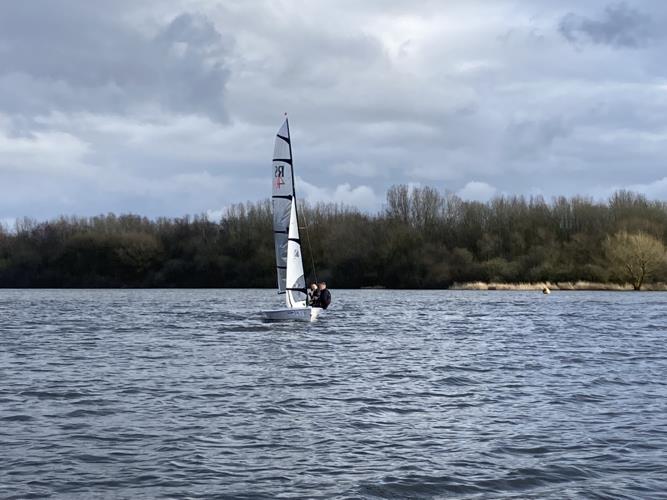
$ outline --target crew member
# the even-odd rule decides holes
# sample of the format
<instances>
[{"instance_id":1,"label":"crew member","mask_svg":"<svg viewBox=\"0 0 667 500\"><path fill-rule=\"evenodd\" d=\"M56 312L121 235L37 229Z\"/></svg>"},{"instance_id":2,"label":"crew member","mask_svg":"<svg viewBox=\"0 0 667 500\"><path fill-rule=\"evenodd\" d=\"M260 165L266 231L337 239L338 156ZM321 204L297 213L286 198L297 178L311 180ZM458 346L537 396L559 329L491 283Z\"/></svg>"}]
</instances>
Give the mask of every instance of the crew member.
<instances>
[{"instance_id":1,"label":"crew member","mask_svg":"<svg viewBox=\"0 0 667 500\"><path fill-rule=\"evenodd\" d=\"M327 309L331 302L331 294L327 287L326 282L321 282L319 285L319 294L318 301L319 307L324 308L322 309Z\"/></svg>"}]
</instances>

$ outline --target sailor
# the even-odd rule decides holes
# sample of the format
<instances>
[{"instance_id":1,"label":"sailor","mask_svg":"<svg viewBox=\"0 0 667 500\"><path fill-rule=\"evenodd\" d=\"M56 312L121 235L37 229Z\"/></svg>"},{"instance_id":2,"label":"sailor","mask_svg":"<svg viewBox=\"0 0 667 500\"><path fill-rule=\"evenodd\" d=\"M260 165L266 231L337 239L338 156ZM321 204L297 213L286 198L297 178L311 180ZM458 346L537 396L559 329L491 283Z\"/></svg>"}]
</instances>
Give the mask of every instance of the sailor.
<instances>
[{"instance_id":1,"label":"sailor","mask_svg":"<svg viewBox=\"0 0 667 500\"><path fill-rule=\"evenodd\" d=\"M315 282L311 283L310 288L307 293L307 301L308 305L312 306L316 306L319 301L319 297L320 291L319 293L318 285Z\"/></svg>"},{"instance_id":2,"label":"sailor","mask_svg":"<svg viewBox=\"0 0 667 500\"><path fill-rule=\"evenodd\" d=\"M327 309L331 302L331 295L327 287L326 282L321 282L319 285L319 292L318 303L319 307L324 308L322 309Z\"/></svg>"}]
</instances>

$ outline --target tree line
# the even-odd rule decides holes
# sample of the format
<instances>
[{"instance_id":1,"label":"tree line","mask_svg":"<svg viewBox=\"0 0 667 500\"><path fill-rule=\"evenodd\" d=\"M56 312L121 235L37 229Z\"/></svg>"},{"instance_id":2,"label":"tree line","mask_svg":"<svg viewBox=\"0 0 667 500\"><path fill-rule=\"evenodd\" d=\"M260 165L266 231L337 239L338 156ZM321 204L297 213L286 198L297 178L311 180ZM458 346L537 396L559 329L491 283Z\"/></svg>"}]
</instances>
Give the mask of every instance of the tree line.
<instances>
[{"instance_id":1,"label":"tree line","mask_svg":"<svg viewBox=\"0 0 667 500\"><path fill-rule=\"evenodd\" d=\"M327 280L332 287L446 288L457 282L483 281L494 282L579 281L631 283L637 288L652 281L666 281L665 248L667 233L667 202L649 200L641 194L621 190L602 203L585 197L558 197L548 201L541 197L500 196L485 203L464 200L432 188L397 185L389 188L383 210L372 215L352 207L333 204L300 205L301 226L307 223L308 231L302 230L302 248L309 281L314 280L313 263L319 280ZM150 219L137 215L103 215L92 217L63 217L45 222L23 219L12 229L0 227L0 287L275 287L274 254L270 200L234 205L216 222L204 216Z\"/></svg>"}]
</instances>

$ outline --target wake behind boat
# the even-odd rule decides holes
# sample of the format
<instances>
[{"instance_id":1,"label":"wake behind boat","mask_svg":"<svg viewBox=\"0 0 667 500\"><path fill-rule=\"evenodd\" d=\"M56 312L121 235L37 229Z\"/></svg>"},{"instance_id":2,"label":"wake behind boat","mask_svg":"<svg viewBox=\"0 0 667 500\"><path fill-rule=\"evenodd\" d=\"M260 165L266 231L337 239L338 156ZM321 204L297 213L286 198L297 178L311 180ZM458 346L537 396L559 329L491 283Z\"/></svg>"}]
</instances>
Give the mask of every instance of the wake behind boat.
<instances>
[{"instance_id":1,"label":"wake behind boat","mask_svg":"<svg viewBox=\"0 0 667 500\"><path fill-rule=\"evenodd\" d=\"M294 320L303 321L315 321L323 308L307 306L307 292L303 266L295 190L291 142L287 116L276 137L273 158L273 183L272 192L273 226L278 287L278 294L285 294L286 308L261 312L264 319L274 321Z\"/></svg>"}]
</instances>

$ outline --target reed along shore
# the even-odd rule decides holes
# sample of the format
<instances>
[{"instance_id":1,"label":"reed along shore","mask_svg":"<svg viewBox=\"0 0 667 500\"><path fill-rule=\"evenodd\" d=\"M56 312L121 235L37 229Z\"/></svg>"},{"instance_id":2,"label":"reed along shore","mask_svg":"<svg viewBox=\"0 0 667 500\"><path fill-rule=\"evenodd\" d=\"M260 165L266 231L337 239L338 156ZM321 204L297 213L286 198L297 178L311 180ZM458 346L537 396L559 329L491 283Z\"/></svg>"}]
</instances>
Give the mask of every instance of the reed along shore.
<instances>
[{"instance_id":1,"label":"reed along shore","mask_svg":"<svg viewBox=\"0 0 667 500\"><path fill-rule=\"evenodd\" d=\"M548 282L522 283L509 283L479 282L454 283L450 289L457 290L475 290L510 291L543 291L546 289L550 290L581 291L635 291L634 287L629 283L624 284L608 283L600 283L583 281L571 282L560 282L556 283ZM667 291L667 283L650 283L642 286L641 291Z\"/></svg>"}]
</instances>

